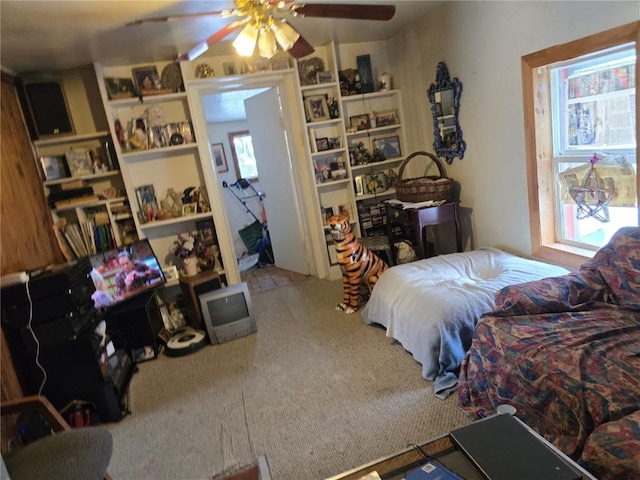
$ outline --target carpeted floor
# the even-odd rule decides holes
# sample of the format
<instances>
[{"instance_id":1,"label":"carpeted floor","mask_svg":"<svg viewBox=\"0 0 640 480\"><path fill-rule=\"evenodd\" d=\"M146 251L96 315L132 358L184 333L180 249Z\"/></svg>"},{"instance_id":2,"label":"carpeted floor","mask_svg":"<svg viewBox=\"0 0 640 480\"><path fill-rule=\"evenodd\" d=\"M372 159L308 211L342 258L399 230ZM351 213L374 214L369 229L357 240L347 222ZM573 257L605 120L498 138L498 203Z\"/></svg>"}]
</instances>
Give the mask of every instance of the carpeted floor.
<instances>
[{"instance_id":1,"label":"carpeted floor","mask_svg":"<svg viewBox=\"0 0 640 480\"><path fill-rule=\"evenodd\" d=\"M443 402L434 396L432 384L422 379L420 366L380 328L365 325L358 314L349 316L334 310L342 295L342 283L310 279L289 286L253 293L252 298L257 314L258 333L220 345L210 346L189 356L174 358L163 356L141 365L131 384L131 414L119 422L107 425L114 437L114 452L108 472L116 479L210 479L221 472L251 463L260 456L266 456L273 480L299 480L324 478L444 433L470 421L457 409L455 394Z\"/></svg>"}]
</instances>

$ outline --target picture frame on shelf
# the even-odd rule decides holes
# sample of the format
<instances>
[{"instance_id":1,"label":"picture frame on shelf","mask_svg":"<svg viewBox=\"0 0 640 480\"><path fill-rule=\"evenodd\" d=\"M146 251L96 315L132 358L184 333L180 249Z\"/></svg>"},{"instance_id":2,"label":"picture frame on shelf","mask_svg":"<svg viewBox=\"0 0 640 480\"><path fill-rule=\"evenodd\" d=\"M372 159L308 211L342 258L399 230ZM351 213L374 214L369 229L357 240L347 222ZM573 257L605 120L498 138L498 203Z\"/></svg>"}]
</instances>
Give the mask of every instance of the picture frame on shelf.
<instances>
[{"instance_id":1,"label":"picture frame on shelf","mask_svg":"<svg viewBox=\"0 0 640 480\"><path fill-rule=\"evenodd\" d=\"M179 276L177 268L174 264L163 269L163 273L167 282L174 281L172 280L177 280Z\"/></svg>"},{"instance_id":2,"label":"picture frame on shelf","mask_svg":"<svg viewBox=\"0 0 640 480\"><path fill-rule=\"evenodd\" d=\"M334 208L332 207L321 207L321 211L323 220L323 225L328 225L328 221L334 214Z\"/></svg>"},{"instance_id":3,"label":"picture frame on shelf","mask_svg":"<svg viewBox=\"0 0 640 480\"><path fill-rule=\"evenodd\" d=\"M275 58L271 60L271 64L272 70L276 71L277 70L286 70L291 68L289 58L285 57L280 57L282 58Z\"/></svg>"},{"instance_id":4,"label":"picture frame on shelf","mask_svg":"<svg viewBox=\"0 0 640 480\"><path fill-rule=\"evenodd\" d=\"M368 114L360 114L362 115L350 116L350 125L352 129L356 129L356 131L364 130L368 130L370 127L370 120Z\"/></svg>"},{"instance_id":5,"label":"picture frame on shelf","mask_svg":"<svg viewBox=\"0 0 640 480\"><path fill-rule=\"evenodd\" d=\"M373 73L371 63L371 57L369 53L364 55L360 55L356 57L357 69L360 77L361 83L361 93L369 93L374 91Z\"/></svg>"},{"instance_id":6,"label":"picture frame on shelf","mask_svg":"<svg viewBox=\"0 0 640 480\"><path fill-rule=\"evenodd\" d=\"M191 215L197 213L198 207L198 202L194 202L192 203L183 204L182 209L182 215L184 216Z\"/></svg>"},{"instance_id":7,"label":"picture frame on shelf","mask_svg":"<svg viewBox=\"0 0 640 480\"><path fill-rule=\"evenodd\" d=\"M388 110L379 112L375 112L376 127L382 127L399 124L398 123L397 109Z\"/></svg>"},{"instance_id":8,"label":"picture frame on shelf","mask_svg":"<svg viewBox=\"0 0 640 480\"><path fill-rule=\"evenodd\" d=\"M262 60L258 60L253 63L253 71L256 72L263 72L272 71L272 63L270 60L266 59L260 59Z\"/></svg>"},{"instance_id":9,"label":"picture frame on shelf","mask_svg":"<svg viewBox=\"0 0 640 480\"><path fill-rule=\"evenodd\" d=\"M151 183L150 185L145 185L138 187L135 189L140 211L142 213L146 213L150 209L154 212L158 212L158 204L154 187Z\"/></svg>"},{"instance_id":10,"label":"picture frame on shelf","mask_svg":"<svg viewBox=\"0 0 640 480\"><path fill-rule=\"evenodd\" d=\"M237 70L235 62L223 62L223 69L224 73L226 76L235 75L237 74Z\"/></svg>"},{"instance_id":11,"label":"picture frame on shelf","mask_svg":"<svg viewBox=\"0 0 640 480\"><path fill-rule=\"evenodd\" d=\"M71 176L74 177L90 175L93 173L92 166L92 161L88 149L84 148L71 148L65 154L66 162L68 166Z\"/></svg>"},{"instance_id":12,"label":"picture frame on shelf","mask_svg":"<svg viewBox=\"0 0 640 480\"><path fill-rule=\"evenodd\" d=\"M56 180L70 177L71 174L67 165L65 155L50 155L40 157L40 161L45 178L46 181Z\"/></svg>"},{"instance_id":13,"label":"picture frame on shelf","mask_svg":"<svg viewBox=\"0 0 640 480\"><path fill-rule=\"evenodd\" d=\"M132 73L137 92L143 95L146 94L153 93L161 88L160 77L156 66L150 65L152 66L137 67L132 69Z\"/></svg>"},{"instance_id":14,"label":"picture frame on shelf","mask_svg":"<svg viewBox=\"0 0 640 480\"><path fill-rule=\"evenodd\" d=\"M314 122L328 120L330 119L326 97L323 95L313 95L305 98L305 105L308 117L311 122Z\"/></svg>"},{"instance_id":15,"label":"picture frame on shelf","mask_svg":"<svg viewBox=\"0 0 640 480\"><path fill-rule=\"evenodd\" d=\"M209 245L213 245L215 242L215 233L214 223L212 219L204 219L196 222L196 226L198 237L202 243Z\"/></svg>"},{"instance_id":16,"label":"picture frame on shelf","mask_svg":"<svg viewBox=\"0 0 640 480\"><path fill-rule=\"evenodd\" d=\"M136 94L136 89L133 80L129 78L105 77L105 84L110 101L111 100L134 97Z\"/></svg>"},{"instance_id":17,"label":"picture frame on shelf","mask_svg":"<svg viewBox=\"0 0 640 480\"><path fill-rule=\"evenodd\" d=\"M329 144L329 139L326 137L322 138L320 138L316 139L316 147L318 152L329 150L331 149L330 145Z\"/></svg>"},{"instance_id":18,"label":"picture frame on shelf","mask_svg":"<svg viewBox=\"0 0 640 480\"><path fill-rule=\"evenodd\" d=\"M378 149L386 159L388 159L402 156L402 153L400 143L400 139L398 135L386 136L388 137L374 138L373 141L373 145L374 149Z\"/></svg>"},{"instance_id":19,"label":"picture frame on shelf","mask_svg":"<svg viewBox=\"0 0 640 480\"><path fill-rule=\"evenodd\" d=\"M333 83L334 81L334 76L333 72L329 71L319 71L316 73L317 77L317 84L322 84Z\"/></svg>"},{"instance_id":20,"label":"picture frame on shelf","mask_svg":"<svg viewBox=\"0 0 640 480\"><path fill-rule=\"evenodd\" d=\"M342 148L342 137L332 137L328 138L329 149L338 149Z\"/></svg>"},{"instance_id":21,"label":"picture frame on shelf","mask_svg":"<svg viewBox=\"0 0 640 480\"><path fill-rule=\"evenodd\" d=\"M215 164L217 173L222 173L228 171L228 165L224 149L223 143L214 143L210 145Z\"/></svg>"},{"instance_id":22,"label":"picture frame on shelf","mask_svg":"<svg viewBox=\"0 0 640 480\"><path fill-rule=\"evenodd\" d=\"M360 196L364 195L364 177L365 176L362 175L355 177L354 181L355 187L355 194L356 196Z\"/></svg>"}]
</instances>

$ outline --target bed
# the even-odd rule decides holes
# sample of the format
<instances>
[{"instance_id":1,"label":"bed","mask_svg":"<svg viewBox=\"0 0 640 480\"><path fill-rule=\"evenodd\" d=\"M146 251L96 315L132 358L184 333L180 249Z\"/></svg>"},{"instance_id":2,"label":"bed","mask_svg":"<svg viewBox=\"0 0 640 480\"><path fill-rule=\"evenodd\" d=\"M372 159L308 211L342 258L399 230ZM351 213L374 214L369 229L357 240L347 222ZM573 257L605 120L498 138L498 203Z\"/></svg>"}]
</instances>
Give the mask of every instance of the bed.
<instances>
[{"instance_id":1,"label":"bed","mask_svg":"<svg viewBox=\"0 0 640 480\"><path fill-rule=\"evenodd\" d=\"M379 324L386 328L386 335L398 341L422 366L422 377L434 382L435 393L440 398L445 398L456 389L461 361L470 345L477 320L482 314L493 310L495 293L506 286L565 274L569 271L561 267L523 258L494 248L481 248L473 251L443 255L393 267L386 271L378 281L367 304L360 314L366 324Z\"/></svg>"}]
</instances>

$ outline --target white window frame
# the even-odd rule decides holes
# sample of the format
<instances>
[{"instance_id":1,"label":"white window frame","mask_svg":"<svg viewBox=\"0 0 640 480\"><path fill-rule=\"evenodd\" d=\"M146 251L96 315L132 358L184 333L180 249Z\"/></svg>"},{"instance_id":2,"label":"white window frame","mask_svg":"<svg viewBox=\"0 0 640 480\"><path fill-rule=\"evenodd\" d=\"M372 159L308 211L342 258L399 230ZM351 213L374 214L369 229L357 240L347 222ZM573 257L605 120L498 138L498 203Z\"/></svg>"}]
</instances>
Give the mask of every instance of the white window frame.
<instances>
[{"instance_id":1,"label":"white window frame","mask_svg":"<svg viewBox=\"0 0 640 480\"><path fill-rule=\"evenodd\" d=\"M637 58L640 44L640 22L635 22L565 44L556 46L522 57L523 98L524 104L526 149L532 255L540 259L576 268L594 255L595 250L557 241L556 226L559 221L554 201L556 172L553 148L553 140L549 67L554 64L627 43L635 42L636 54ZM640 125L637 118L640 105L640 98L636 94L636 139ZM640 176L636 175L637 189L640 193ZM634 160L638 158L638 145L636 144ZM636 80L640 70L636 61ZM637 215L640 222L640 208ZM569 160L563 156L562 161Z\"/></svg>"}]
</instances>

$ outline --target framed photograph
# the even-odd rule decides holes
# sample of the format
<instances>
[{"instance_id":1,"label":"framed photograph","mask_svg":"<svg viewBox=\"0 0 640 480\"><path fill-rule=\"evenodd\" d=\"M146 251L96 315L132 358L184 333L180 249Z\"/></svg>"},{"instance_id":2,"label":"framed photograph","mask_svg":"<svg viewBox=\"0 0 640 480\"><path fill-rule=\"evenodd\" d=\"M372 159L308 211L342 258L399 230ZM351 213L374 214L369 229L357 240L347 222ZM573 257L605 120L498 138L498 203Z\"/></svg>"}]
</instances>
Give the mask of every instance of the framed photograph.
<instances>
[{"instance_id":1,"label":"framed photograph","mask_svg":"<svg viewBox=\"0 0 640 480\"><path fill-rule=\"evenodd\" d=\"M397 110L393 109L394 110L390 110L379 112L375 112L376 127L380 127L398 124Z\"/></svg>"},{"instance_id":2,"label":"framed photograph","mask_svg":"<svg viewBox=\"0 0 640 480\"><path fill-rule=\"evenodd\" d=\"M65 155L52 155L50 156L46 156L40 157L40 160L43 172L47 181L70 177L71 174L67 165Z\"/></svg>"},{"instance_id":3,"label":"framed photograph","mask_svg":"<svg viewBox=\"0 0 640 480\"><path fill-rule=\"evenodd\" d=\"M113 99L128 98L136 96L136 90L132 78L105 78L105 83L109 99Z\"/></svg>"},{"instance_id":4,"label":"framed photograph","mask_svg":"<svg viewBox=\"0 0 640 480\"><path fill-rule=\"evenodd\" d=\"M334 208L332 207L321 207L321 211L323 219L323 225L328 225L328 220L335 214L334 212Z\"/></svg>"},{"instance_id":5,"label":"framed photograph","mask_svg":"<svg viewBox=\"0 0 640 480\"><path fill-rule=\"evenodd\" d=\"M153 66L145 66L145 67L132 68L132 72L137 91L144 95L145 91L151 91L160 89L161 85L157 67Z\"/></svg>"},{"instance_id":6,"label":"framed photograph","mask_svg":"<svg viewBox=\"0 0 640 480\"><path fill-rule=\"evenodd\" d=\"M93 173L92 166L92 161L89 152L86 148L72 148L65 153L66 160L71 176L75 177L80 176L90 175Z\"/></svg>"},{"instance_id":7,"label":"framed photograph","mask_svg":"<svg viewBox=\"0 0 640 480\"><path fill-rule=\"evenodd\" d=\"M361 93L369 93L374 91L373 74L371 63L371 56L368 54L364 55L360 55L356 57L357 67L358 72L360 76L361 82Z\"/></svg>"},{"instance_id":8,"label":"framed photograph","mask_svg":"<svg viewBox=\"0 0 640 480\"><path fill-rule=\"evenodd\" d=\"M320 71L316 73L317 77L317 83L320 84L332 83L334 80L333 72L329 71Z\"/></svg>"},{"instance_id":9,"label":"framed photograph","mask_svg":"<svg viewBox=\"0 0 640 480\"><path fill-rule=\"evenodd\" d=\"M307 112L307 114L311 122L321 121L330 119L326 97L323 95L316 95L314 96L310 96L305 98L305 105Z\"/></svg>"},{"instance_id":10,"label":"framed photograph","mask_svg":"<svg viewBox=\"0 0 640 480\"><path fill-rule=\"evenodd\" d=\"M320 139L316 139L316 145L318 152L328 150L331 148L329 144L329 139L327 138L318 138Z\"/></svg>"},{"instance_id":11,"label":"framed photograph","mask_svg":"<svg viewBox=\"0 0 640 480\"><path fill-rule=\"evenodd\" d=\"M398 135L397 135L373 139L373 147L378 149L384 155L385 159L393 158L402 156L399 137Z\"/></svg>"},{"instance_id":12,"label":"framed photograph","mask_svg":"<svg viewBox=\"0 0 640 480\"><path fill-rule=\"evenodd\" d=\"M362 175L355 177L354 181L355 183L355 192L356 196L360 196L364 194L364 179Z\"/></svg>"},{"instance_id":13,"label":"framed photograph","mask_svg":"<svg viewBox=\"0 0 640 480\"><path fill-rule=\"evenodd\" d=\"M214 224L212 219L206 219L196 222L196 227L200 241L206 244L211 245L215 243Z\"/></svg>"},{"instance_id":14,"label":"framed photograph","mask_svg":"<svg viewBox=\"0 0 640 480\"><path fill-rule=\"evenodd\" d=\"M237 71L236 66L234 62L223 62L223 70L225 75L236 75Z\"/></svg>"},{"instance_id":15,"label":"framed photograph","mask_svg":"<svg viewBox=\"0 0 640 480\"><path fill-rule=\"evenodd\" d=\"M271 60L272 71L273 70L285 70L291 68L289 58L285 57L281 57L283 58L276 58Z\"/></svg>"},{"instance_id":16,"label":"framed photograph","mask_svg":"<svg viewBox=\"0 0 640 480\"><path fill-rule=\"evenodd\" d=\"M179 279L178 278L178 271L176 265L172 265L167 267L165 267L167 268L162 270L167 281L168 282Z\"/></svg>"},{"instance_id":17,"label":"framed photograph","mask_svg":"<svg viewBox=\"0 0 640 480\"><path fill-rule=\"evenodd\" d=\"M272 64L270 60L264 59L263 60L259 60L255 61L253 65L255 73L256 72L261 72L272 71Z\"/></svg>"},{"instance_id":18,"label":"framed photograph","mask_svg":"<svg viewBox=\"0 0 640 480\"><path fill-rule=\"evenodd\" d=\"M361 114L363 115L350 116L350 126L358 131L361 130L366 130L370 128L370 122L368 114Z\"/></svg>"},{"instance_id":19,"label":"framed photograph","mask_svg":"<svg viewBox=\"0 0 640 480\"><path fill-rule=\"evenodd\" d=\"M153 212L157 212L159 210L154 187L153 185L145 185L140 187L136 188L136 194L140 210L140 212L147 212L150 208Z\"/></svg>"},{"instance_id":20,"label":"framed photograph","mask_svg":"<svg viewBox=\"0 0 640 480\"><path fill-rule=\"evenodd\" d=\"M193 214L197 213L197 208L198 204L199 203L196 202L192 203L183 204L182 209L182 215L184 216Z\"/></svg>"},{"instance_id":21,"label":"framed photograph","mask_svg":"<svg viewBox=\"0 0 640 480\"><path fill-rule=\"evenodd\" d=\"M215 143L211 145L212 149L212 153L214 160L216 168L217 173L228 172L228 166L224 150L223 143Z\"/></svg>"},{"instance_id":22,"label":"framed photograph","mask_svg":"<svg viewBox=\"0 0 640 480\"><path fill-rule=\"evenodd\" d=\"M342 137L332 137L328 139L329 149L337 149L342 148Z\"/></svg>"}]
</instances>

